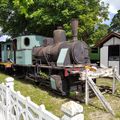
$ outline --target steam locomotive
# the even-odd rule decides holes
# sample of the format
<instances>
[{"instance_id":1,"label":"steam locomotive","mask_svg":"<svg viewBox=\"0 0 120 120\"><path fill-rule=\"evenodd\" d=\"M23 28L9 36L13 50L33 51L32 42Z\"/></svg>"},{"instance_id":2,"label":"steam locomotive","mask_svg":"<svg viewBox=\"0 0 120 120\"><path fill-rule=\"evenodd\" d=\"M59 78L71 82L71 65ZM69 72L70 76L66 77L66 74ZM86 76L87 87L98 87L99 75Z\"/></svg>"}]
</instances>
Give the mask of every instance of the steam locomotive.
<instances>
[{"instance_id":1,"label":"steam locomotive","mask_svg":"<svg viewBox=\"0 0 120 120\"><path fill-rule=\"evenodd\" d=\"M12 40L12 42L8 43L2 43L1 46L1 51L2 64L0 64L1 65L3 65L3 61L4 62L8 60L12 61L11 66L12 69L16 75L23 76L27 79L33 80L34 81L42 85L48 86L49 87L63 95L68 95L72 91L79 91L83 89L84 85L84 81L81 79L80 72L84 70L85 69L84 67L85 65L90 63L89 54L89 52L87 44L83 41L78 40L77 35L78 20L74 19L73 19L71 23L73 36L72 40L67 41L66 38L65 31L60 27L59 26L57 30L54 30L53 34L53 38L43 37L45 36L33 35L26 35L17 37Z\"/></svg>"}]
</instances>

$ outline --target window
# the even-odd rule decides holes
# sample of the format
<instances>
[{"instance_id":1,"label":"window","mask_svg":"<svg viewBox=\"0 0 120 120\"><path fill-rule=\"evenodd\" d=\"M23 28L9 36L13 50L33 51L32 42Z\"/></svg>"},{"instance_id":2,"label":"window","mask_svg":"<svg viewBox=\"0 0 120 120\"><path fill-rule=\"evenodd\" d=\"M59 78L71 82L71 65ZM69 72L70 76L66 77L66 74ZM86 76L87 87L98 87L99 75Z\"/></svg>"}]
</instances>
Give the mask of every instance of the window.
<instances>
[{"instance_id":1,"label":"window","mask_svg":"<svg viewBox=\"0 0 120 120\"><path fill-rule=\"evenodd\" d=\"M6 48L6 50L11 50L11 46L9 45L7 45Z\"/></svg>"},{"instance_id":2,"label":"window","mask_svg":"<svg viewBox=\"0 0 120 120\"><path fill-rule=\"evenodd\" d=\"M118 61L119 60L119 56L120 52L119 53L120 48L119 45L111 45L110 47L109 45L108 52L108 59L111 61Z\"/></svg>"},{"instance_id":3,"label":"window","mask_svg":"<svg viewBox=\"0 0 120 120\"><path fill-rule=\"evenodd\" d=\"M30 39L26 37L24 40L24 44L25 46L29 46L30 42Z\"/></svg>"}]
</instances>

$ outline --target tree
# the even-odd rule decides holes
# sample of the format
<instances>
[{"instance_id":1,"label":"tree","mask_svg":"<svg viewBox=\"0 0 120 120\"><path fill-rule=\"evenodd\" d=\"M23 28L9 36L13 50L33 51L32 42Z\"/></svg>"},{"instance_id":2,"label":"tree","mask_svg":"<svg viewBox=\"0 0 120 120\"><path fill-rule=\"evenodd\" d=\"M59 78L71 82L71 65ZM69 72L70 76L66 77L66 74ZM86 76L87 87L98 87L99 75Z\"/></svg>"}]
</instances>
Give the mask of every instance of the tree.
<instances>
[{"instance_id":1,"label":"tree","mask_svg":"<svg viewBox=\"0 0 120 120\"><path fill-rule=\"evenodd\" d=\"M10 2L11 4L11 8L9 7L12 12L12 16L10 19L12 20L9 20L7 25L3 26L3 30L6 31L8 30L9 33L13 34L14 29L16 25L17 30L18 29L20 30L16 32L16 34L24 32L25 28L26 29L31 33L37 34L41 34L47 36L52 36L52 31L58 26L62 25L67 32L67 36L69 37L71 36L70 25L70 20L73 18L77 18L79 21L79 27L78 31L79 35L79 39L89 42L90 38L91 35L94 34L95 29L95 25L96 26L102 22L104 20L108 19L108 5L105 5L102 1L102 4L100 0L11 0L14 2ZM5 13L7 12L6 10ZM4 0L6 1L8 0ZM1 25L1 21L0 23Z\"/></svg>"},{"instance_id":2,"label":"tree","mask_svg":"<svg viewBox=\"0 0 120 120\"><path fill-rule=\"evenodd\" d=\"M18 35L23 32L26 27L28 22L24 15L19 12L20 11L15 8L13 3L12 0L1 0L0 3L0 15L1 13L0 21L0 25L2 29L2 31L5 35L5 33L10 35L14 37L14 36Z\"/></svg>"},{"instance_id":3,"label":"tree","mask_svg":"<svg viewBox=\"0 0 120 120\"><path fill-rule=\"evenodd\" d=\"M110 26L109 30L112 31L120 31L120 9L119 11L118 9L117 14L115 14L110 25Z\"/></svg>"},{"instance_id":4,"label":"tree","mask_svg":"<svg viewBox=\"0 0 120 120\"><path fill-rule=\"evenodd\" d=\"M97 26L95 30L94 31L94 35L93 33L90 37L90 42L91 44L95 44L96 42L100 40L105 36L109 33L108 32L109 26L105 24L100 24L98 25Z\"/></svg>"}]
</instances>

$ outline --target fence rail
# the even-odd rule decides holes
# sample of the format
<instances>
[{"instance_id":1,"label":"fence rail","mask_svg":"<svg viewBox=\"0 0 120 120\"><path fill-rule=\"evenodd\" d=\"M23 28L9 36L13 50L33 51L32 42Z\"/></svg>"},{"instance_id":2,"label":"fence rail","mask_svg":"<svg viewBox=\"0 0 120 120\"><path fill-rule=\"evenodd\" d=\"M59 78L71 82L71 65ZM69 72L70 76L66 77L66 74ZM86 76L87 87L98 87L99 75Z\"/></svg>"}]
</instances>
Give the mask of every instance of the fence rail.
<instances>
[{"instance_id":1,"label":"fence rail","mask_svg":"<svg viewBox=\"0 0 120 120\"><path fill-rule=\"evenodd\" d=\"M30 97L26 97L22 96L20 92L18 91L19 92L14 91L14 79L10 77L6 79L6 84L2 83L1 85L0 83L0 120L79 120L84 120L83 109L83 107L79 104L76 103L72 101L66 103L61 106L61 110L64 112L64 116L61 118L58 117L53 114L45 109L45 106L43 104L39 106L31 101Z\"/></svg>"}]
</instances>

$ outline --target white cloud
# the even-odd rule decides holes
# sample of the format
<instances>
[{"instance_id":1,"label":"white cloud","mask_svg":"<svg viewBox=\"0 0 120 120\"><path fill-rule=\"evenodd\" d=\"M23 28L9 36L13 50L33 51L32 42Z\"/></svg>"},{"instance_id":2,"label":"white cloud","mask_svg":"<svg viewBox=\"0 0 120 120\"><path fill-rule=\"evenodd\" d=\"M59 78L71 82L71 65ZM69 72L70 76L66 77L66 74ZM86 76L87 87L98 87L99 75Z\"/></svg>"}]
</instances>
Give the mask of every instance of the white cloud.
<instances>
[{"instance_id":1,"label":"white cloud","mask_svg":"<svg viewBox=\"0 0 120 120\"><path fill-rule=\"evenodd\" d=\"M109 4L109 12L114 14L118 13L117 12L120 8L120 0L101 0L104 1L104 2Z\"/></svg>"},{"instance_id":2,"label":"white cloud","mask_svg":"<svg viewBox=\"0 0 120 120\"><path fill-rule=\"evenodd\" d=\"M109 14L108 16L109 18L110 19L103 22L109 25L113 17L117 12L119 9L120 11L120 0L100 0L103 1L106 5L108 2L109 6L109 10L108 8Z\"/></svg>"},{"instance_id":3,"label":"white cloud","mask_svg":"<svg viewBox=\"0 0 120 120\"><path fill-rule=\"evenodd\" d=\"M10 36L6 35L2 35L0 38L0 43L1 41L5 42L6 40L12 38Z\"/></svg>"}]
</instances>

